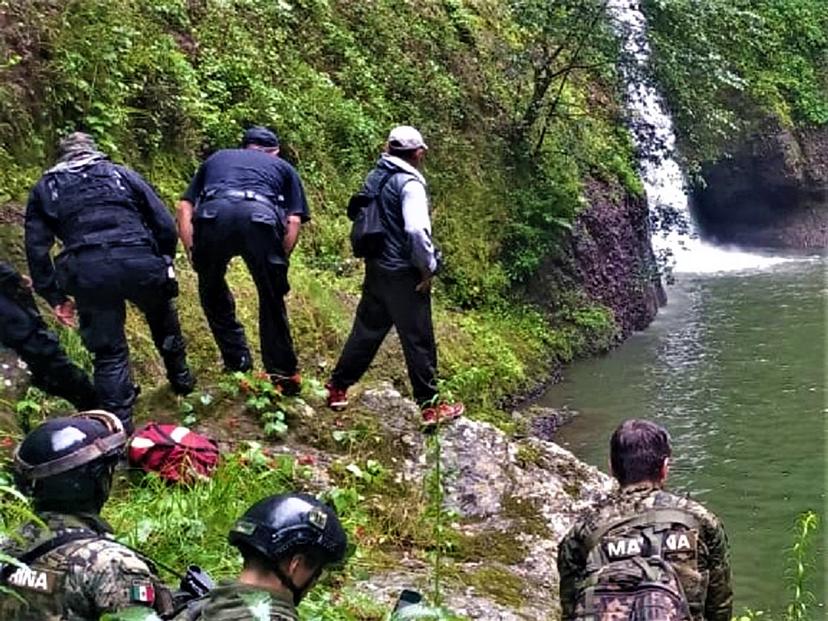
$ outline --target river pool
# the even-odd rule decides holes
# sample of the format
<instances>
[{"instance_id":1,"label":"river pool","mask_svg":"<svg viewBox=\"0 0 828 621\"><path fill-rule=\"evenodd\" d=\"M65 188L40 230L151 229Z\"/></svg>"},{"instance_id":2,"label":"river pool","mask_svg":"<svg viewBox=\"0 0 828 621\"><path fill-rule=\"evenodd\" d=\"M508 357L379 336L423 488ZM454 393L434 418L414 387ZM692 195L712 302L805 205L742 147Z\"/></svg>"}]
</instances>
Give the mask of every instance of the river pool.
<instances>
[{"instance_id":1,"label":"river pool","mask_svg":"<svg viewBox=\"0 0 828 621\"><path fill-rule=\"evenodd\" d=\"M814 258L783 263L760 271L678 275L678 283L668 289L669 302L651 326L605 357L581 362L567 370L564 382L552 387L542 400L547 406L567 406L580 414L562 430L556 440L587 462L606 470L609 436L620 421L633 417L651 418L665 425L673 437L674 457L669 487L703 502L723 519L731 541L736 607L781 611L786 601L786 550L791 547L793 522L799 513L814 509L823 519L822 535L826 532L826 345L826 260ZM810 585L822 609L813 618L824 618L826 569L824 538L817 539Z\"/></svg>"}]
</instances>

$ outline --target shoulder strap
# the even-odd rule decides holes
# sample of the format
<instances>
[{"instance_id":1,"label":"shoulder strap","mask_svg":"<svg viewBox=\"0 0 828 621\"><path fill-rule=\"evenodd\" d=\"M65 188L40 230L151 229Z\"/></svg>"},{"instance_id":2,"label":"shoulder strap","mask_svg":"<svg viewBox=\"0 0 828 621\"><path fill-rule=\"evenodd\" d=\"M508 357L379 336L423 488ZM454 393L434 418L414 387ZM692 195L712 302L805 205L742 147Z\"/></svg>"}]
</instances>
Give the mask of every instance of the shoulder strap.
<instances>
[{"instance_id":1,"label":"shoulder strap","mask_svg":"<svg viewBox=\"0 0 828 621\"><path fill-rule=\"evenodd\" d=\"M390 180L395 176L402 173L404 171L389 171L381 180L377 187L375 192L375 196L379 199L382 192L385 187Z\"/></svg>"},{"instance_id":2,"label":"shoulder strap","mask_svg":"<svg viewBox=\"0 0 828 621\"><path fill-rule=\"evenodd\" d=\"M669 508L654 508L641 513L616 519L598 526L585 537L585 544L587 554L597 547L605 535L611 531L623 526L630 527L644 526L648 524L671 523L680 524L690 529L698 528L698 520L690 513L681 509Z\"/></svg>"},{"instance_id":3,"label":"shoulder strap","mask_svg":"<svg viewBox=\"0 0 828 621\"><path fill-rule=\"evenodd\" d=\"M56 536L45 541L20 555L15 557L19 562L25 565L29 565L46 554L69 543L82 540L97 540L103 538L100 534L88 529L65 529L57 532ZM0 582L5 582L10 576L16 568L16 565L10 563L4 565L0 571Z\"/></svg>"}]
</instances>

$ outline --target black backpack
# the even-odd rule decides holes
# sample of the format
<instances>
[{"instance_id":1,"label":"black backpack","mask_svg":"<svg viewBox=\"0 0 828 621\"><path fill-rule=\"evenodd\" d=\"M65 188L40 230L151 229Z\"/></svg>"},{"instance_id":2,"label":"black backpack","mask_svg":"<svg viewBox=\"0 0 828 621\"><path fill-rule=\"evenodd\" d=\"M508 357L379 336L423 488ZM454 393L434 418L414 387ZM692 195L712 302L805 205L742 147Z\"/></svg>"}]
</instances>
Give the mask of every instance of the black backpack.
<instances>
[{"instance_id":1,"label":"black backpack","mask_svg":"<svg viewBox=\"0 0 828 621\"><path fill-rule=\"evenodd\" d=\"M384 176L373 193L364 189L352 196L349 201L347 211L349 219L353 222L350 235L351 244L354 255L359 258L377 258L382 254L387 236L382 204L380 198L382 192L386 184L396 173L390 172Z\"/></svg>"},{"instance_id":2,"label":"black backpack","mask_svg":"<svg viewBox=\"0 0 828 621\"><path fill-rule=\"evenodd\" d=\"M587 576L580 584L575 617L579 621L692 621L687 599L676 571L664 555L673 552L694 552L698 523L693 516L679 509L655 508L640 515L624 517L598 526L587 538L586 547L588 551Z\"/></svg>"}]
</instances>

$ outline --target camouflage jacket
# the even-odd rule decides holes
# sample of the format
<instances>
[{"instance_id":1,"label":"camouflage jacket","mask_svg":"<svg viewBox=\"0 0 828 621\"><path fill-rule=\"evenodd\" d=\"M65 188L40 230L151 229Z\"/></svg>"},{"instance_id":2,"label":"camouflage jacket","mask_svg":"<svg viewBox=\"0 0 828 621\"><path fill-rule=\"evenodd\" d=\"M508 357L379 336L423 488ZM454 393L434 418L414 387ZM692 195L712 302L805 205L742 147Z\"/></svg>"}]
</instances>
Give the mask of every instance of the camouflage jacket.
<instances>
[{"instance_id":1,"label":"camouflage jacket","mask_svg":"<svg viewBox=\"0 0 828 621\"><path fill-rule=\"evenodd\" d=\"M688 601L694 621L730 621L732 614L732 596L729 549L726 533L719 519L701 505L689 499L672 494L650 484L640 484L619 490L601 506L582 515L561 542L558 551L558 568L560 576L560 596L564 621L574 618L580 583L586 578L587 548L585 541L597 527L619 518L638 514L652 508L680 508L695 517L699 525L695 554L687 554L680 561L669 559L677 574Z\"/></svg>"},{"instance_id":2,"label":"camouflage jacket","mask_svg":"<svg viewBox=\"0 0 828 621\"><path fill-rule=\"evenodd\" d=\"M299 621L294 605L277 594L263 589L249 586L236 582L227 582L216 587L205 597L190 605L188 609L178 614L172 621ZM151 621L150 617L138 621Z\"/></svg>"},{"instance_id":3,"label":"camouflage jacket","mask_svg":"<svg viewBox=\"0 0 828 621\"><path fill-rule=\"evenodd\" d=\"M48 529L33 523L25 525L16 536L0 542L0 551L9 556L17 557L51 539L59 532L74 529L93 531L97 536L71 541L42 555L25 568L9 568L0 593L0 619L7 621L73 621L98 620L102 614L123 608L138 606L144 608L153 604L157 583L147 564L135 553L112 539L108 525L97 516L44 513L40 516Z\"/></svg>"}]
</instances>

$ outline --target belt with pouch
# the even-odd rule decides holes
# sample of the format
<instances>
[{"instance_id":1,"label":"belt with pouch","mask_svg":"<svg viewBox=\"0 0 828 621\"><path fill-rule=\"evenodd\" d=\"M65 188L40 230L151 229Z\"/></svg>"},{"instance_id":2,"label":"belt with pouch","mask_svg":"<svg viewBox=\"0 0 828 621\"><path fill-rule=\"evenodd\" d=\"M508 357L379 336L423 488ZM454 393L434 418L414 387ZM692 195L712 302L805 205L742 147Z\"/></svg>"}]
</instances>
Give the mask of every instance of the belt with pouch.
<instances>
[{"instance_id":1,"label":"belt with pouch","mask_svg":"<svg viewBox=\"0 0 828 621\"><path fill-rule=\"evenodd\" d=\"M202 193L199 203L204 203L213 200L227 198L238 199L260 203L276 211L277 207L271 199L257 192L248 190L247 191L233 190L210 190Z\"/></svg>"}]
</instances>

